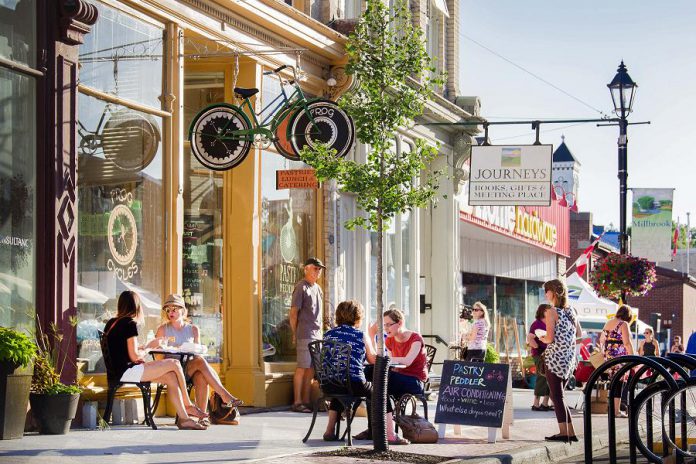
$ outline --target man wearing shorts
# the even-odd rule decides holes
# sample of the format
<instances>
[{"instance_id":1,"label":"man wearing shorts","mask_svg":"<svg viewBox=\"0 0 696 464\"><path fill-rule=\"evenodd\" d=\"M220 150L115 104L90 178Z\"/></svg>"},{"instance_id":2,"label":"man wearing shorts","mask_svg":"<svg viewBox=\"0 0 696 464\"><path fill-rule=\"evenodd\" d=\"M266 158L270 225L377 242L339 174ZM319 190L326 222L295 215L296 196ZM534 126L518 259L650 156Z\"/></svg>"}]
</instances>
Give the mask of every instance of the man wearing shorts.
<instances>
[{"instance_id":1,"label":"man wearing shorts","mask_svg":"<svg viewBox=\"0 0 696 464\"><path fill-rule=\"evenodd\" d=\"M289 317L290 323L293 333L293 340L296 344L297 350L297 366L294 376L294 399L292 410L296 412L311 412L310 406L310 397L311 381L314 374L311 364L311 359L307 345L313 341L321 339L321 325L323 310L323 293L317 282L325 266L318 258L308 258L304 264L304 279L298 282L293 292Z\"/></svg>"}]
</instances>

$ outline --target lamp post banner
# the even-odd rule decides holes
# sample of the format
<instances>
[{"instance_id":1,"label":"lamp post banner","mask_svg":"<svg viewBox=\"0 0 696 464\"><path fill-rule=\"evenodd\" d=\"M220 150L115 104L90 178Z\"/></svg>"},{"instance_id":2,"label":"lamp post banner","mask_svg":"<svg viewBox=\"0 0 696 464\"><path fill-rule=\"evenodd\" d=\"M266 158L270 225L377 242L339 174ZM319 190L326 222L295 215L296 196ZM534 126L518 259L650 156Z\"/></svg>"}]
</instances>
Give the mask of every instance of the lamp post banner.
<instances>
[{"instance_id":1,"label":"lamp post banner","mask_svg":"<svg viewBox=\"0 0 696 464\"><path fill-rule=\"evenodd\" d=\"M472 146L469 186L469 206L551 206L552 159L553 145L534 145L492 146Z\"/></svg>"},{"instance_id":2,"label":"lamp post banner","mask_svg":"<svg viewBox=\"0 0 696 464\"><path fill-rule=\"evenodd\" d=\"M673 189L669 188L663 189L653 189L633 188L632 218L631 239L631 255L645 258L651 261L671 261L671 256Z\"/></svg>"}]
</instances>

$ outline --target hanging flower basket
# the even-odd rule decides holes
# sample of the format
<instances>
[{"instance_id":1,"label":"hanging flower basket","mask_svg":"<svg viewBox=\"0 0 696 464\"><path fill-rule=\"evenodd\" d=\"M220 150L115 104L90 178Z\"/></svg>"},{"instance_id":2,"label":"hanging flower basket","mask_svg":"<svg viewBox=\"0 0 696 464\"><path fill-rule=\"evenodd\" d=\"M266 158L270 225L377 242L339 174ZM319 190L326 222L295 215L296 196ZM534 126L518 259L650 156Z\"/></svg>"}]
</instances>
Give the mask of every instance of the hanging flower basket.
<instances>
[{"instance_id":1,"label":"hanging flower basket","mask_svg":"<svg viewBox=\"0 0 696 464\"><path fill-rule=\"evenodd\" d=\"M598 261L591 274L590 281L594 288L601 296L609 298L619 298L623 292L631 296L643 296L652 289L656 279L655 264L645 259L629 255L615 254L610 254Z\"/></svg>"}]
</instances>

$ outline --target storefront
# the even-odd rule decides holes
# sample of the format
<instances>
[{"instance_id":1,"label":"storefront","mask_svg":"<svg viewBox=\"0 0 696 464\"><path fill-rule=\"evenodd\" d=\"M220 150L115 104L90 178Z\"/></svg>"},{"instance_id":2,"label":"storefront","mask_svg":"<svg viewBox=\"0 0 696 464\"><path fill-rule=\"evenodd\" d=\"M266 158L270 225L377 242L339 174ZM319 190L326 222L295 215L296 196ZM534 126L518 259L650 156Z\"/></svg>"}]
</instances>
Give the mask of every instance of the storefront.
<instances>
[{"instance_id":1,"label":"storefront","mask_svg":"<svg viewBox=\"0 0 696 464\"><path fill-rule=\"evenodd\" d=\"M36 315L45 325L54 322L67 334L72 316L77 316L76 337L65 336L64 348L76 358L97 387L106 383L97 333L115 313L118 294L127 289L140 294L146 322L138 329L143 342L161 324L161 304L168 293L182 293L192 320L201 330L201 341L228 388L250 405L286 404L290 401L295 358L287 318L291 290L302 275L301 263L310 255L324 259L324 200L320 188L277 189L275 172L305 167L302 163L282 157L271 144L258 143L239 166L227 171L211 171L192 156L187 134L191 119L204 107L217 102L235 103L234 86L261 89L253 100L256 111L280 92L279 82L265 72L283 65L296 66L306 96L338 96L344 89L340 85L326 86L332 67L344 61L343 36L282 2L233 2L223 8L192 0L60 2L21 0L0 5L0 154L0 325L32 329ZM48 51L39 61L38 42ZM76 372L65 369L68 382Z\"/></svg>"},{"instance_id":2,"label":"storefront","mask_svg":"<svg viewBox=\"0 0 696 464\"><path fill-rule=\"evenodd\" d=\"M525 352L525 337L539 304L545 303L543 282L560 276L565 270L565 259L568 255L569 239L569 210L554 201L550 207L499 206L486 206L468 207L465 196L460 204L459 224L460 256L460 280L458 288L461 303L468 305L480 300L489 308L492 327L491 340L502 355L510 356Z\"/></svg>"}]
</instances>

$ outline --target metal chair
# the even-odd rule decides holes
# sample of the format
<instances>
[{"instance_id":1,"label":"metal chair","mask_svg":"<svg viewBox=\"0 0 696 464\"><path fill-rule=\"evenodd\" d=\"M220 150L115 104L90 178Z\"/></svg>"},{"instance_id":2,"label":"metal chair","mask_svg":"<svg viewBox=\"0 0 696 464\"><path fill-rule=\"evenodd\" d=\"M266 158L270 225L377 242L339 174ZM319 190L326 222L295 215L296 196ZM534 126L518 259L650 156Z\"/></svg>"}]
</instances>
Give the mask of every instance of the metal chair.
<instances>
[{"instance_id":1,"label":"metal chair","mask_svg":"<svg viewBox=\"0 0 696 464\"><path fill-rule=\"evenodd\" d=\"M433 345L423 344L426 351L426 365L429 376L424 383L424 389L423 393L417 394L413 394L407 393L401 396L410 395L419 400L423 406L424 418L428 421L428 409L427 400L432 394L430 376L431 369L434 361L437 350ZM395 406L400 403L401 398L392 398ZM405 415L405 410L398 412ZM395 423L395 430L398 431L398 427ZM406 402L401 402L401 404L406 404Z\"/></svg>"},{"instance_id":2,"label":"metal chair","mask_svg":"<svg viewBox=\"0 0 696 464\"><path fill-rule=\"evenodd\" d=\"M354 415L354 411L366 397L355 395L352 391L350 379L350 366L351 346L346 343L333 340L318 340L308 344L315 378L319 384L322 395L313 404L313 415L310 427L302 442L307 441L314 427L320 403L335 399L345 407L347 427L346 432L348 446L352 446L351 426ZM340 438L340 420L337 420L335 435Z\"/></svg>"},{"instance_id":3,"label":"metal chair","mask_svg":"<svg viewBox=\"0 0 696 464\"><path fill-rule=\"evenodd\" d=\"M124 385L129 384L136 385L140 390L142 394L145 418L145 424L150 426L154 430L158 430L152 415L151 400L151 382L125 382L121 381L116 372L114 372L108 344L108 340L103 331L98 331L101 349L107 373L108 390L107 397L107 402L103 419L107 424L110 420L116 391Z\"/></svg>"}]
</instances>

